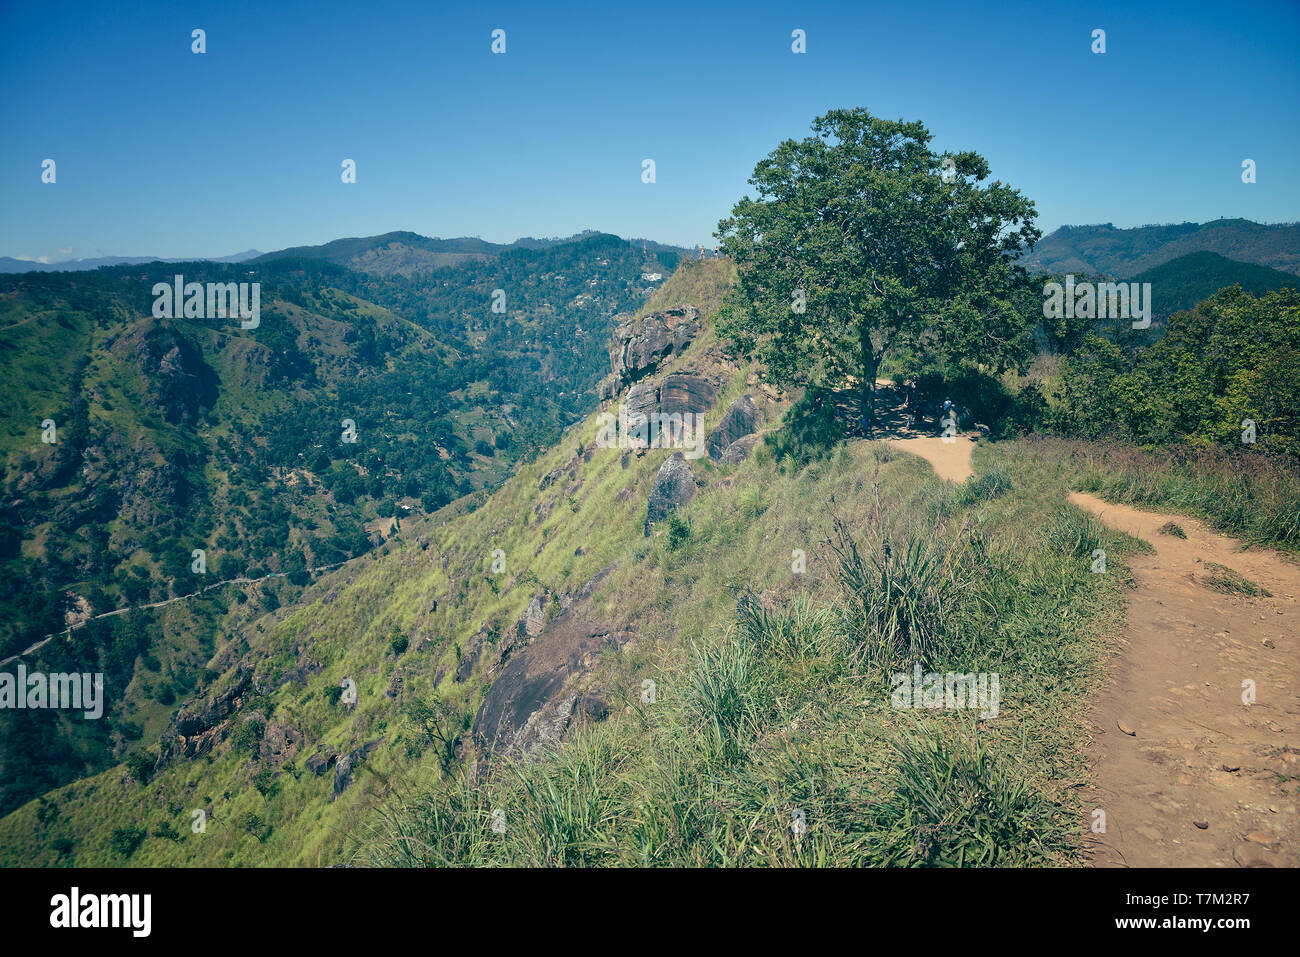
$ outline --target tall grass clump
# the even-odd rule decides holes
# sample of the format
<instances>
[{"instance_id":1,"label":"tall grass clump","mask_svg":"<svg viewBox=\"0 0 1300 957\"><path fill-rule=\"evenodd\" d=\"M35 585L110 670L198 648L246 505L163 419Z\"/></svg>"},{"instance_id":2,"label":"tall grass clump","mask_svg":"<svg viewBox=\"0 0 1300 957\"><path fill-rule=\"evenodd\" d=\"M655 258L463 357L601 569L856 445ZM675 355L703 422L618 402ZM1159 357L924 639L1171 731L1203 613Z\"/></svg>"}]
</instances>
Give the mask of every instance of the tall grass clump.
<instances>
[{"instance_id":1,"label":"tall grass clump","mask_svg":"<svg viewBox=\"0 0 1300 957\"><path fill-rule=\"evenodd\" d=\"M757 724L750 696L758 683L750 648L734 643L725 643L714 647L696 647L693 651L693 668L687 672L683 688L686 705L696 730L701 736L709 753L727 764L738 760L744 753L744 743Z\"/></svg>"},{"instance_id":2,"label":"tall grass clump","mask_svg":"<svg viewBox=\"0 0 1300 957\"><path fill-rule=\"evenodd\" d=\"M845 605L852 638L862 659L884 667L917 661L926 666L941 659L952 634L953 613L963 588L961 537L945 548L928 535L904 532L896 536L883 535L862 546L839 517L833 520L833 537L828 544L835 558L837 579Z\"/></svg>"},{"instance_id":3,"label":"tall grass clump","mask_svg":"<svg viewBox=\"0 0 1300 957\"><path fill-rule=\"evenodd\" d=\"M1067 845L1067 833L1057 819L1057 808L994 758L980 738L950 740L924 728L900 731L892 743L900 756L896 789L882 801L875 820L883 833L878 853L884 866L1021 866L1046 863Z\"/></svg>"}]
</instances>

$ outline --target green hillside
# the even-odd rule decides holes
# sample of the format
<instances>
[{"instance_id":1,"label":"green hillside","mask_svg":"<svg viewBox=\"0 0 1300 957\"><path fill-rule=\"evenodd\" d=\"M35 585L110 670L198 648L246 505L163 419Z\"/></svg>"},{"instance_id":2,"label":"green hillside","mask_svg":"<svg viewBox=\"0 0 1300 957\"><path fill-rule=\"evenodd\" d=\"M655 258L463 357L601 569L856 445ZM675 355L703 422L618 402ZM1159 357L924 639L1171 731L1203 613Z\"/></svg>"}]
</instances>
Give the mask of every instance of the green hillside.
<instances>
[{"instance_id":1,"label":"green hillside","mask_svg":"<svg viewBox=\"0 0 1300 957\"><path fill-rule=\"evenodd\" d=\"M593 416L494 491L413 522L372 557L320 576L292 600L224 634L209 663L220 674L179 711L194 757L174 735L141 741L160 762L118 766L34 800L0 821L3 864L325 864L343 861L550 863L1059 863L1074 859L1071 788L1082 778L1079 724L1103 639L1116 620L1123 575L1090 576L1086 556L1100 543L1118 570L1128 544L1059 504L1069 471L1034 447L1008 443L978 452L979 480L947 487L919 460L867 441L777 458L764 443L741 464L692 463L701 490L693 502L643 535L647 496L668 451L636 455L596 446ZM998 722L937 720L889 707L890 656L872 647L846 602L846 577L868 569L833 552L882 540L893 541L901 561L936 562L962 584L914 620L934 641L929 663L944 670L999 672L1003 698ZM518 766L480 725L520 679L549 702L529 723L563 719L541 737L573 739ZM705 424L714 429L734 398L754 393L765 432L779 431L786 403L753 386L750 367L732 365ZM683 290L718 301L731 267L726 262L684 266L642 311L679 305ZM910 807L922 764L949 761L964 788L937 795L931 813L964 823L942 834ZM663 373L728 366L708 328ZM796 841L788 828L793 808L806 812L810 838ZM806 552L806 573L792 571L794 549ZM504 813L505 838L491 830L495 810ZM642 702L648 679L658 688L654 702ZM202 809L207 830L190 829ZM498 548L505 570L490 571Z\"/></svg>"},{"instance_id":2,"label":"green hillside","mask_svg":"<svg viewBox=\"0 0 1300 957\"><path fill-rule=\"evenodd\" d=\"M79 273L29 274L0 278L0 372L13 387L0 419L4 506L0 522L0 567L13 586L0 599L0 661L73 624L90 622L22 659L29 668L103 670L115 704L103 722L71 721L53 712L0 717L0 812L82 774L100 770L157 738L181 702L222 671L208 662L224 638L254 616L296 599L317 570L365 553L395 528L473 491L499 484L519 460L538 453L587 407L608 361L607 344L615 315L637 308L651 291L641 274L655 260L617 237L599 235L413 277L376 277L315 260L279 259L257 264L150 264ZM261 325L248 331L230 319L154 319L152 286L180 272L190 281L260 281ZM160 613L153 611L106 617L110 612L194 594ZM254 586L210 587L227 579L268 577ZM493 289L506 290L502 314L490 311ZM45 420L56 423L56 443L41 441ZM205 551L205 571L193 571L193 550Z\"/></svg>"},{"instance_id":3,"label":"green hillside","mask_svg":"<svg viewBox=\"0 0 1300 957\"><path fill-rule=\"evenodd\" d=\"M1151 283L1153 294L1153 314L1163 318L1192 307L1223 289L1236 284L1252 295L1259 296L1286 287L1300 287L1300 277L1251 263L1232 260L1213 252L1203 251L1185 255L1131 277L1130 282Z\"/></svg>"}]
</instances>

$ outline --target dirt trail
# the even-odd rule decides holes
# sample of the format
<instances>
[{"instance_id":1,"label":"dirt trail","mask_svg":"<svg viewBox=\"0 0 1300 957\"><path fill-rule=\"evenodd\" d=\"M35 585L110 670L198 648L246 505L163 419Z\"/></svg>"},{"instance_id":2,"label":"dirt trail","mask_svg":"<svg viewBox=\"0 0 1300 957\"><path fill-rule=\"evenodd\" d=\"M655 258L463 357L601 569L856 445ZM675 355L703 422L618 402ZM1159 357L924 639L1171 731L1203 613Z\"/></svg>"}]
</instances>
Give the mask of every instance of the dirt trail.
<instances>
[{"instance_id":1,"label":"dirt trail","mask_svg":"<svg viewBox=\"0 0 1300 957\"><path fill-rule=\"evenodd\" d=\"M1110 677L1092 705L1088 755L1096 784L1084 794L1089 806L1105 812L1105 834L1093 834L1090 857L1095 866L1300 866L1300 565L1275 551L1247 546L1210 530L1199 520L1109 504L1091 495L1071 493L1068 499L1110 527L1149 542L1157 551L1129 559L1137 583L1127 609L1125 635L1108 667ZM888 440L898 447L928 459L941 477L960 482L970 475L971 440L946 443L935 436ZM1256 597L1217 591L1206 584L1208 562L1226 566L1272 594ZM1181 527L1187 539L1159 531L1170 521ZM1243 703L1246 681L1254 682L1254 703Z\"/></svg>"},{"instance_id":2,"label":"dirt trail","mask_svg":"<svg viewBox=\"0 0 1300 957\"><path fill-rule=\"evenodd\" d=\"M885 440L891 445L926 459L940 477L953 482L963 482L973 475L971 456L976 442L965 435L957 435L951 441L937 436L920 436L905 438L890 438Z\"/></svg>"},{"instance_id":3,"label":"dirt trail","mask_svg":"<svg viewBox=\"0 0 1300 957\"><path fill-rule=\"evenodd\" d=\"M1113 528L1150 542L1157 551L1129 559L1138 585L1129 602L1124 642L1110 668L1110 679L1093 706L1094 737L1088 748L1097 786L1087 798L1106 813L1106 833L1096 835L1092 861L1099 866L1295 866L1300 863L1300 818L1297 814L1300 764L1300 565L1267 549L1248 549L1193 519L1110 504L1090 495L1072 493L1069 500ZM1271 598L1222 593L1207 587L1205 561L1227 566L1273 594ZM1172 520L1188 535L1185 540L1159 530ZM1254 681L1255 704L1243 704L1244 681Z\"/></svg>"}]
</instances>

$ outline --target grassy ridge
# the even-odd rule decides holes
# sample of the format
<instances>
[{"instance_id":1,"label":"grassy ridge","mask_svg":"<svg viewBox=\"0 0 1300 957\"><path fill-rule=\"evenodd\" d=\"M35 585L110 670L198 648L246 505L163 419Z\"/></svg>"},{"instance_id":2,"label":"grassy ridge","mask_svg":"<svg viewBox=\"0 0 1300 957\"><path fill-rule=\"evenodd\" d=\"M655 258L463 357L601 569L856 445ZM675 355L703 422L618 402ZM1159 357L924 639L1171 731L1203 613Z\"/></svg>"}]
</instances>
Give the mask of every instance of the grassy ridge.
<instances>
[{"instance_id":1,"label":"grassy ridge","mask_svg":"<svg viewBox=\"0 0 1300 957\"><path fill-rule=\"evenodd\" d=\"M941 485L925 463L870 443L855 443L800 471L749 461L686 508L689 535L657 535L607 590L648 635L676 635L674 640L635 643L606 657L601 680L622 693L610 720L541 759L496 767L477 781L456 777L387 807L358 858L380 864L542 865L1043 864L1075 862L1085 817L1070 795L1083 778L1080 722L1086 696L1098 674L1106 633L1119 622L1124 579L1121 555L1138 544L1116 537L1061 501L1070 473L1043 469L1030 448L1014 442L979 449L980 478L960 487ZM895 709L890 704L889 671L908 662L870 651L879 631L856 616L829 539L837 516L867 554L889 539L897 556L913 542L928 554L960 554L941 571L965 586L950 604L927 611L936 640L928 666L943 671L1000 673L1002 699L998 718L979 723L969 711ZM1088 572L1091 549L1104 546L1112 558L1108 576ZM791 573L791 549L808 551L806 575ZM640 699L646 679L656 682L654 704ZM807 823L802 837L791 827L797 817Z\"/></svg>"}]
</instances>

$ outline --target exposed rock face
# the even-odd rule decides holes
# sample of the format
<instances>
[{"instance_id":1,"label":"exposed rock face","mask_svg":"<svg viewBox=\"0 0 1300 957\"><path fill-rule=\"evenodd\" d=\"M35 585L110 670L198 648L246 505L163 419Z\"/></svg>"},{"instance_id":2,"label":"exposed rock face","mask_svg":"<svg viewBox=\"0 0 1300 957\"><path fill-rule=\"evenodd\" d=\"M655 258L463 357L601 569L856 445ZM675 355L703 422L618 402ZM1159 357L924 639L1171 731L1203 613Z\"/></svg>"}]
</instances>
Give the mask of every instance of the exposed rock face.
<instances>
[{"instance_id":1,"label":"exposed rock face","mask_svg":"<svg viewBox=\"0 0 1300 957\"><path fill-rule=\"evenodd\" d=\"M694 475L691 467L681 452L675 452L662 465L656 477L649 496L647 516L644 533L648 536L650 526L678 508L688 503L695 495L697 488Z\"/></svg>"},{"instance_id":2,"label":"exposed rock face","mask_svg":"<svg viewBox=\"0 0 1300 957\"><path fill-rule=\"evenodd\" d=\"M660 388L660 410L666 413L703 413L712 408L717 398L717 389L709 380L699 375L688 373L674 373L665 377Z\"/></svg>"},{"instance_id":3,"label":"exposed rock face","mask_svg":"<svg viewBox=\"0 0 1300 957\"><path fill-rule=\"evenodd\" d=\"M665 361L681 353L699 333L698 310L692 306L684 306L645 316L641 319L622 324L615 331L610 353L611 361L611 374L601 385L600 394L602 398L612 397L628 384L636 382L654 371Z\"/></svg>"},{"instance_id":4,"label":"exposed rock face","mask_svg":"<svg viewBox=\"0 0 1300 957\"><path fill-rule=\"evenodd\" d=\"M175 725L163 735L156 767L160 769L175 756L196 757L205 754L228 735L232 724L230 718L242 706L249 696L253 679L252 669L242 664L236 672L230 685L222 691L208 698L201 707L185 710L178 714Z\"/></svg>"},{"instance_id":5,"label":"exposed rock face","mask_svg":"<svg viewBox=\"0 0 1300 957\"><path fill-rule=\"evenodd\" d=\"M362 745L338 759L335 765L335 772L332 801L338 797L347 787L351 782L353 772L380 743L383 739L380 738Z\"/></svg>"},{"instance_id":6,"label":"exposed rock face","mask_svg":"<svg viewBox=\"0 0 1300 957\"><path fill-rule=\"evenodd\" d=\"M721 454L719 461L723 463L734 464L741 462L748 456L760 439L760 435L752 434L743 437L730 444Z\"/></svg>"},{"instance_id":7,"label":"exposed rock face","mask_svg":"<svg viewBox=\"0 0 1300 957\"><path fill-rule=\"evenodd\" d=\"M303 736L292 725L277 723L267 723L260 746L261 756L271 767L277 767L295 758Z\"/></svg>"},{"instance_id":8,"label":"exposed rock face","mask_svg":"<svg viewBox=\"0 0 1300 957\"><path fill-rule=\"evenodd\" d=\"M598 701L584 702L579 711L579 692L571 687L569 678L586 673L603 647L622 645L632 637L630 633L619 631L606 624L581 618L570 607L551 621L531 645L518 652L507 664L481 704L474 723L473 734L480 751L512 751L530 754L559 740L569 726L575 713L601 713Z\"/></svg>"},{"instance_id":9,"label":"exposed rock face","mask_svg":"<svg viewBox=\"0 0 1300 957\"><path fill-rule=\"evenodd\" d=\"M635 383L630 387L624 401L629 419L639 414L647 416L656 410L659 400L659 391L655 384L650 382Z\"/></svg>"},{"instance_id":10,"label":"exposed rock face","mask_svg":"<svg viewBox=\"0 0 1300 957\"><path fill-rule=\"evenodd\" d=\"M731 403L718 426L707 436L706 447L709 457L716 461L721 460L726 449L738 440L754 433L757 428L759 420L759 412L750 395L747 394Z\"/></svg>"},{"instance_id":11,"label":"exposed rock face","mask_svg":"<svg viewBox=\"0 0 1300 957\"><path fill-rule=\"evenodd\" d=\"M307 769L317 776L321 776L334 765L337 760L337 755L331 752L326 752L322 751L312 755L306 760L305 765Z\"/></svg>"}]
</instances>

